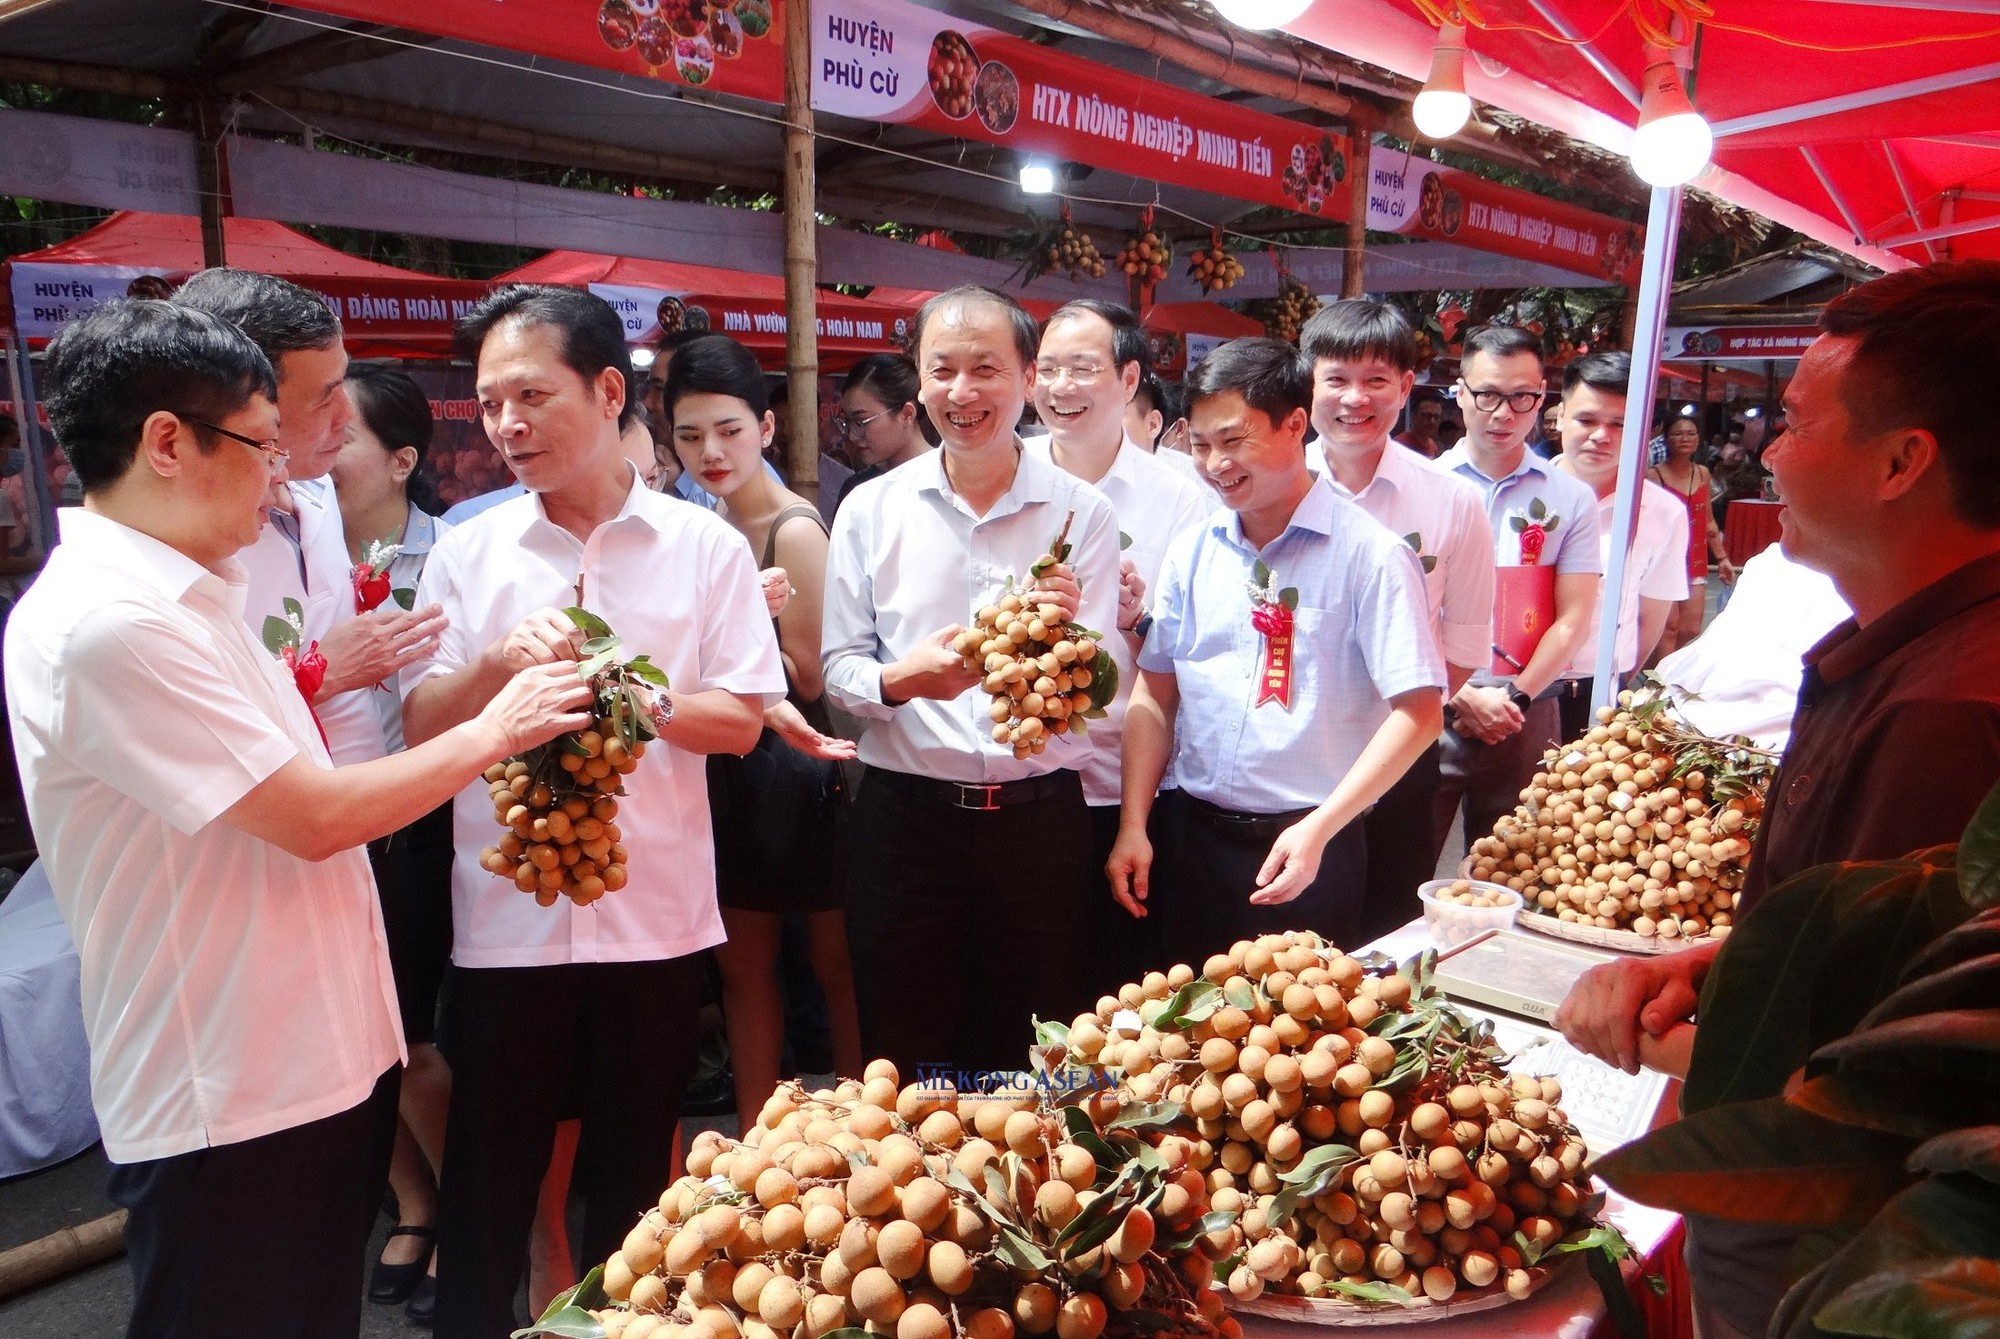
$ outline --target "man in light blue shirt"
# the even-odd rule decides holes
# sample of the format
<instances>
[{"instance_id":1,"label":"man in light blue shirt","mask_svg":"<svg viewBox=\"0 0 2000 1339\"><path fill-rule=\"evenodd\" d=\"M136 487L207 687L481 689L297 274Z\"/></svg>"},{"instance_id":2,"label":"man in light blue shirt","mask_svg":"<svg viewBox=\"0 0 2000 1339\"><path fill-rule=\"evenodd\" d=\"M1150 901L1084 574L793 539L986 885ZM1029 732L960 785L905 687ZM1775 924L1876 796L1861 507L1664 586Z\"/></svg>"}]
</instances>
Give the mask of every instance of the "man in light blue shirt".
<instances>
[{"instance_id":1,"label":"man in light blue shirt","mask_svg":"<svg viewBox=\"0 0 2000 1339\"><path fill-rule=\"evenodd\" d=\"M1290 344L1249 338L1222 346L1196 367L1187 384L1194 458L1227 509L1173 543L1165 560L1126 720L1122 826L1107 868L1116 896L1132 915L1147 917L1159 960L1200 964L1241 937L1302 927L1355 947L1365 883L1365 842L1357 820L1438 736L1447 674L1430 631L1421 567L1409 546L1307 469L1304 446L1312 395L1310 369ZM1177 792L1155 797L1178 736Z\"/></svg>"},{"instance_id":2,"label":"man in light blue shirt","mask_svg":"<svg viewBox=\"0 0 2000 1339\"><path fill-rule=\"evenodd\" d=\"M1528 449L1525 441L1541 410L1546 378L1538 338L1516 327L1485 326L1466 335L1456 395L1466 423L1466 438L1436 461L1481 489L1493 533L1496 566L1495 659L1509 672L1477 674L1453 696L1448 713L1436 817L1440 849L1462 804L1467 842L1490 833L1497 819L1513 810L1542 753L1560 743L1557 695L1565 690L1561 676L1587 632L1601 578L1598 509L1593 490ZM1531 652L1508 659L1506 628L1513 625L1509 591L1523 588L1521 568L1553 568L1551 608L1537 612L1535 622L1542 631Z\"/></svg>"}]
</instances>

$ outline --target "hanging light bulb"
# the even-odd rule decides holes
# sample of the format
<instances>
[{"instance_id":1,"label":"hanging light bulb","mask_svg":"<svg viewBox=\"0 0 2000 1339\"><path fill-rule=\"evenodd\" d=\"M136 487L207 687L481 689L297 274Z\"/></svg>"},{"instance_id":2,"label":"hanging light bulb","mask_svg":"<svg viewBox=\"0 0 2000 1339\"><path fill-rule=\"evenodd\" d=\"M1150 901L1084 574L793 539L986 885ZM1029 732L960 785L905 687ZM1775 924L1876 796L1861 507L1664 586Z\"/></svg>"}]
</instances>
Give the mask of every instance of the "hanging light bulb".
<instances>
[{"instance_id":1,"label":"hanging light bulb","mask_svg":"<svg viewBox=\"0 0 2000 1339\"><path fill-rule=\"evenodd\" d=\"M1020 165L1018 172L1019 185L1024 193L1035 194L1051 194L1055 189L1055 176L1053 168L1045 163L1025 162Z\"/></svg>"},{"instance_id":2,"label":"hanging light bulb","mask_svg":"<svg viewBox=\"0 0 2000 1339\"><path fill-rule=\"evenodd\" d=\"M1714 145L1710 125L1692 108L1677 57L1685 48L1649 47L1647 67L1642 78L1642 99L1638 121L1629 152L1635 173L1653 187L1681 186L1694 178L1709 162Z\"/></svg>"},{"instance_id":3,"label":"hanging light bulb","mask_svg":"<svg viewBox=\"0 0 2000 1339\"><path fill-rule=\"evenodd\" d=\"M1427 81L1412 105L1412 116L1418 130L1429 140L1445 140L1461 131L1471 115L1472 103L1464 88L1465 29L1462 25L1448 22L1441 24Z\"/></svg>"},{"instance_id":4,"label":"hanging light bulb","mask_svg":"<svg viewBox=\"0 0 2000 1339\"><path fill-rule=\"evenodd\" d=\"M1312 0L1210 0L1213 7L1232 24L1246 29L1259 30L1277 29L1297 19L1311 6Z\"/></svg>"}]
</instances>

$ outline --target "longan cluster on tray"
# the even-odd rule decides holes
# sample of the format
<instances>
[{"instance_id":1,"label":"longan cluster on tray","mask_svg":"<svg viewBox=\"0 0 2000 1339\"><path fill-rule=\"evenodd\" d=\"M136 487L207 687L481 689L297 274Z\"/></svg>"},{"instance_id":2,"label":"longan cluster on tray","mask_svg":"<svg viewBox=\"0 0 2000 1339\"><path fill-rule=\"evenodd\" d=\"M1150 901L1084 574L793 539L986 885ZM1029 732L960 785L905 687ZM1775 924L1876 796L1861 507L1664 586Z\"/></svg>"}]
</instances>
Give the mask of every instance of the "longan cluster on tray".
<instances>
[{"instance_id":1,"label":"longan cluster on tray","mask_svg":"<svg viewBox=\"0 0 2000 1339\"><path fill-rule=\"evenodd\" d=\"M1672 717L1666 698L1628 693L1581 739L1546 753L1516 812L1497 821L1493 835L1473 842L1467 870L1470 876L1521 891L1527 913L1664 940L1725 937L1730 930L1775 760L1743 740L1717 741L1699 735Z\"/></svg>"}]
</instances>

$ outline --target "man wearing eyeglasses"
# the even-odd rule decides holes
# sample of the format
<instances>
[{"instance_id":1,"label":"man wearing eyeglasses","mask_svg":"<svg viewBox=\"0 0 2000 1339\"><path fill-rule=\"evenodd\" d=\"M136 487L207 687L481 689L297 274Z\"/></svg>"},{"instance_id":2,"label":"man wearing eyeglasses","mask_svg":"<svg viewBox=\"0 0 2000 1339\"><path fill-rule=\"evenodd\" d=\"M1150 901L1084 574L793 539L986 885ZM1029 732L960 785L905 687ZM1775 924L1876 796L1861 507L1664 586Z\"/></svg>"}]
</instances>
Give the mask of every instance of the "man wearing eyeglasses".
<instances>
[{"instance_id":1,"label":"man wearing eyeglasses","mask_svg":"<svg viewBox=\"0 0 2000 1339\"><path fill-rule=\"evenodd\" d=\"M11 617L5 641L6 698L31 821L54 895L82 958L82 1010L91 1051L91 1087L135 1279L129 1334L149 1338L217 1333L216 1316L245 1315L260 1333L350 1339L359 1331L365 1247L386 1176L403 1045L382 916L362 846L438 805L493 763L588 722L588 690L557 665L513 675L487 708L443 737L399 755L336 768L291 677L242 623L248 578L239 553L256 538L279 450L279 390L268 359L233 324L176 303L108 303L62 330L47 352L47 402L54 433L83 486L83 504L61 513L63 541Z\"/></svg>"},{"instance_id":2,"label":"man wearing eyeglasses","mask_svg":"<svg viewBox=\"0 0 2000 1339\"><path fill-rule=\"evenodd\" d=\"M1137 675L1135 658L1150 622L1144 605L1172 539L1199 526L1216 508L1214 495L1172 470L1127 435L1126 407L1141 379L1145 335L1128 309L1095 299L1081 299L1057 309L1045 322L1037 359L1033 400L1050 436L1027 444L1026 451L1095 487L1111 504L1123 542L1118 635L1104 642L1119 668L1119 688L1103 722L1092 726L1093 749L1079 768L1093 824L1093 876L1104 881L1092 905L1111 976L1123 980L1143 966L1127 914L1116 907L1103 871L1117 836L1120 816L1123 719Z\"/></svg>"},{"instance_id":3,"label":"man wearing eyeglasses","mask_svg":"<svg viewBox=\"0 0 2000 1339\"><path fill-rule=\"evenodd\" d=\"M366 613L358 612L350 573L352 564L329 472L340 451L353 415L344 384L347 361L339 320L319 295L281 279L234 268L202 270L176 292L173 302L229 320L261 348L277 373L279 419L266 526L242 555L251 577L244 618L260 637L268 617L285 618L288 598L301 608L300 651L316 642L328 668L311 701L336 762L343 765L382 757L387 748L372 694L404 667L430 652L445 624L439 607L405 611L393 602Z\"/></svg>"},{"instance_id":4,"label":"man wearing eyeglasses","mask_svg":"<svg viewBox=\"0 0 2000 1339\"><path fill-rule=\"evenodd\" d=\"M1436 821L1439 847L1448 839L1453 819L1462 809L1466 842L1488 833L1501 816L1512 811L1542 752L1558 743L1559 713L1553 690L1585 635L1602 575L1596 498L1589 486L1527 449L1527 437L1543 406L1545 375L1540 343L1530 332L1514 327L1485 326L1466 335L1455 398L1466 422L1466 437L1436 462L1477 486L1484 498L1495 544L1496 591L1494 660L1454 695L1448 707Z\"/></svg>"}]
</instances>

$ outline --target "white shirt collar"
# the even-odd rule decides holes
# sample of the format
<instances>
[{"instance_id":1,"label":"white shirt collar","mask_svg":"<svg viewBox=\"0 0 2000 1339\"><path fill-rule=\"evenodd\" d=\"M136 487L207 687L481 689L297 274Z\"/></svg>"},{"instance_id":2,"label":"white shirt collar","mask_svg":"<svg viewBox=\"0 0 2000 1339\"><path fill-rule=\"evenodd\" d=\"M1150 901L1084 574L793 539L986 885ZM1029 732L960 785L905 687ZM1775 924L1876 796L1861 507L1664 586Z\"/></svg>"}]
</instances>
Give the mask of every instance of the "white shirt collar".
<instances>
[{"instance_id":1,"label":"white shirt collar","mask_svg":"<svg viewBox=\"0 0 2000 1339\"><path fill-rule=\"evenodd\" d=\"M57 511L59 538L77 543L84 551L102 554L114 546L127 551L132 561L116 564L167 598L177 602L206 580L241 590L247 586L247 568L233 555L212 570L167 543L106 516L75 506Z\"/></svg>"},{"instance_id":2,"label":"white shirt collar","mask_svg":"<svg viewBox=\"0 0 2000 1339\"><path fill-rule=\"evenodd\" d=\"M611 526L630 519L635 519L660 533L673 514L667 508L673 500L646 487L636 468L628 461L624 461L632 471L631 483L618 512L602 525ZM528 495L532 501L534 523L570 533L548 519L543 494L530 491Z\"/></svg>"}]
</instances>

